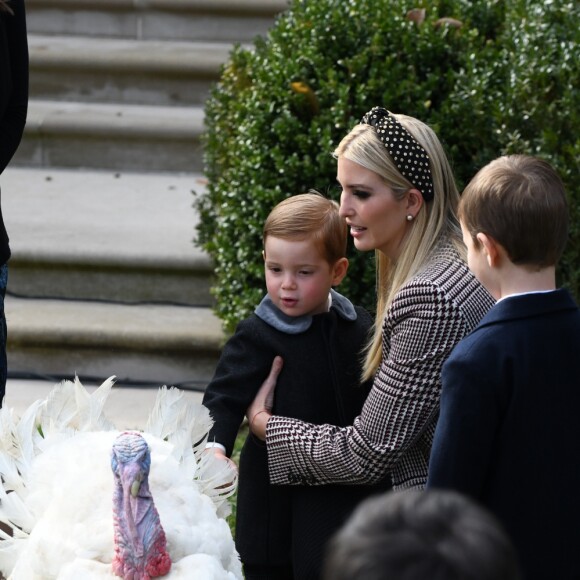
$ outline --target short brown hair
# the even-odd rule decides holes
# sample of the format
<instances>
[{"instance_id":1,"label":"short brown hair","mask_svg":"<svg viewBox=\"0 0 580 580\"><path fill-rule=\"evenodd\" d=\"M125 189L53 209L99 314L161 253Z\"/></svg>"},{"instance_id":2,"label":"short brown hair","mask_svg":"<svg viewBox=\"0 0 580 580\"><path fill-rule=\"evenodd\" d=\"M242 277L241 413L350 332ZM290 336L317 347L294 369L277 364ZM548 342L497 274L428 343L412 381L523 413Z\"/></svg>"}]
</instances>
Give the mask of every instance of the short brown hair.
<instances>
[{"instance_id":1,"label":"short brown hair","mask_svg":"<svg viewBox=\"0 0 580 580\"><path fill-rule=\"evenodd\" d=\"M491 237L503 247L514 264L542 267L552 266L557 263L567 242L569 217L565 189L559 176L549 163L539 158L523 155L508 155L494 160L480 170L465 189L460 200L459 215L464 227L470 233L475 244L479 245L476 235L481 232Z\"/></svg>"},{"instance_id":2,"label":"short brown hair","mask_svg":"<svg viewBox=\"0 0 580 580\"><path fill-rule=\"evenodd\" d=\"M290 197L277 204L266 219L263 230L263 238L264 244L268 236L284 239L300 240L311 239L318 246L324 259L331 265L335 264L339 259L346 256L347 240L347 224L339 215L339 206L337 202L326 198L317 192L309 192Z\"/></svg>"}]
</instances>

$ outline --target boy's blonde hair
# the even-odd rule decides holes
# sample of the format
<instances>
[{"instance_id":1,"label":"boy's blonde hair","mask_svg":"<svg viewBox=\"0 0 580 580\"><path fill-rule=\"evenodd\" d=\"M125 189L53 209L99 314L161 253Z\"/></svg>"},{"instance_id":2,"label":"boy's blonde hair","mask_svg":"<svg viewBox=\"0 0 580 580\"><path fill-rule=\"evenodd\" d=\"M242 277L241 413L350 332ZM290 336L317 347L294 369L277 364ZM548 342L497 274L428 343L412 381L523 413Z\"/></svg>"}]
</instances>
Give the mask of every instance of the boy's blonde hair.
<instances>
[{"instance_id":1,"label":"boy's blonde hair","mask_svg":"<svg viewBox=\"0 0 580 580\"><path fill-rule=\"evenodd\" d=\"M444 237L452 240L461 256L465 258L465 249L461 241L461 235L457 214L459 195L452 172L441 143L431 128L417 119L399 114L393 115L423 148L429 156L434 193L434 200L424 203L415 218L396 263L392 263L386 255L379 251L375 252L377 267L377 306L374 335L367 347L367 355L362 375L365 380L372 377L380 364L382 353L382 324L387 310L398 290L424 266L435 248ZM378 174L393 191L396 198L400 199L415 186L402 175L372 125L358 124L344 137L334 152L336 158L344 157Z\"/></svg>"},{"instance_id":2,"label":"boy's blonde hair","mask_svg":"<svg viewBox=\"0 0 580 580\"><path fill-rule=\"evenodd\" d=\"M511 155L498 158L481 169L467 186L462 196L459 208L460 218L478 248L479 242L475 236L480 232L491 237L503 247L514 264L542 268L556 265L567 243L569 222L568 207L564 186L559 176L549 163L539 158L523 155Z\"/></svg>"},{"instance_id":3,"label":"boy's blonde hair","mask_svg":"<svg viewBox=\"0 0 580 580\"><path fill-rule=\"evenodd\" d=\"M275 206L266 219L263 230L263 238L264 246L268 236L289 240L300 240L311 239L318 248L322 256L330 265L334 265L338 260L346 256L348 230L346 223L339 215L339 206L337 202L326 198L317 192L309 192L287 198Z\"/></svg>"}]
</instances>

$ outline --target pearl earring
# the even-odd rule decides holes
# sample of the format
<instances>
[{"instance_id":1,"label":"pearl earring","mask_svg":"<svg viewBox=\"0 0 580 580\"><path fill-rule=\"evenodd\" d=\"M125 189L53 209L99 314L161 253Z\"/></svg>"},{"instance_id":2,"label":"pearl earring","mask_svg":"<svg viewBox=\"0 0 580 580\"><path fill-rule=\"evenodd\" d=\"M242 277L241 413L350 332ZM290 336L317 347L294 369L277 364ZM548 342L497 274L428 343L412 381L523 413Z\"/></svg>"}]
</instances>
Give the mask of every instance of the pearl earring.
<instances>
[{"instance_id":1,"label":"pearl earring","mask_svg":"<svg viewBox=\"0 0 580 580\"><path fill-rule=\"evenodd\" d=\"M414 218L415 217L411 214L409 214L406 216L406 220L409 222L411 222Z\"/></svg>"}]
</instances>

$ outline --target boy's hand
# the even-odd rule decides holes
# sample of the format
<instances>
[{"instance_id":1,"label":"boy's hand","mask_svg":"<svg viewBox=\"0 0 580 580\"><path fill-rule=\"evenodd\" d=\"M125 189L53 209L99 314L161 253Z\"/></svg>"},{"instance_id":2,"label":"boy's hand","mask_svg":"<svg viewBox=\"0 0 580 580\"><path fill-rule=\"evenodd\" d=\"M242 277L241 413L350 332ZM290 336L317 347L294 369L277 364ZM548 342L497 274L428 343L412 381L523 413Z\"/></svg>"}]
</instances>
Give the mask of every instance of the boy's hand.
<instances>
[{"instance_id":1,"label":"boy's hand","mask_svg":"<svg viewBox=\"0 0 580 580\"><path fill-rule=\"evenodd\" d=\"M238 472L238 467L234 461L227 457L225 453L221 447L209 447L204 450L204 453L212 453L217 459L222 460L227 462L232 470L237 474Z\"/></svg>"},{"instance_id":2,"label":"boy's hand","mask_svg":"<svg viewBox=\"0 0 580 580\"><path fill-rule=\"evenodd\" d=\"M255 436L262 440L266 439L266 429L267 423L272 414L274 395L277 379L283 367L283 360L280 356L276 356L274 360L269 374L260 388L254 400L247 410L246 415L248 419L250 429Z\"/></svg>"}]
</instances>

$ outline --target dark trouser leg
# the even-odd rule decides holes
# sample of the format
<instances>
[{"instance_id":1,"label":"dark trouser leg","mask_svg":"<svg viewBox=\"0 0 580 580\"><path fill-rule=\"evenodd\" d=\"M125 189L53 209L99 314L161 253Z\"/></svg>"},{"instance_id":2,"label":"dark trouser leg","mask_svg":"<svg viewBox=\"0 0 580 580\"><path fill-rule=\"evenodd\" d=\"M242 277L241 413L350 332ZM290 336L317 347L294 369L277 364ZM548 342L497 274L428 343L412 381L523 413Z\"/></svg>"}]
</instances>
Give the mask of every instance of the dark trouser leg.
<instances>
[{"instance_id":1,"label":"dark trouser leg","mask_svg":"<svg viewBox=\"0 0 580 580\"><path fill-rule=\"evenodd\" d=\"M7 264L0 267L0 406L2 405L5 393L7 374L7 359L6 350L7 330L4 303L8 273L8 268Z\"/></svg>"}]
</instances>

